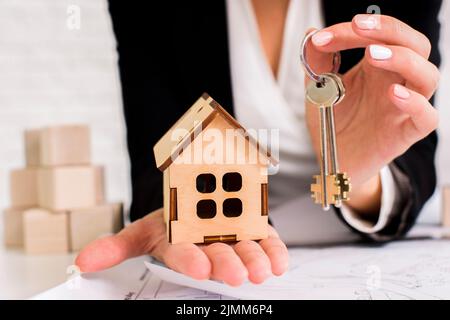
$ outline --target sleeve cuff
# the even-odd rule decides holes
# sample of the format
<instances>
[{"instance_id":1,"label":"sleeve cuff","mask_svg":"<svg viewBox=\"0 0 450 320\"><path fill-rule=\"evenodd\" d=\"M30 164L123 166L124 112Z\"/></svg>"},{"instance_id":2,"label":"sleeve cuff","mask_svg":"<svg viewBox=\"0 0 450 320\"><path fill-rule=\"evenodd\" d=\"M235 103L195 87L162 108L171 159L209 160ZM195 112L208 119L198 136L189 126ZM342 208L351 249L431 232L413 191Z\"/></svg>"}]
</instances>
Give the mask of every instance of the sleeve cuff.
<instances>
[{"instance_id":1,"label":"sleeve cuff","mask_svg":"<svg viewBox=\"0 0 450 320\"><path fill-rule=\"evenodd\" d=\"M385 166L380 171L380 176L382 188L381 202L381 206L378 219L375 223L363 219L353 210L344 204L340 208L342 216L349 225L360 232L368 234L373 234L378 232L387 226L392 216L395 212L394 207L395 202L398 192L396 184L392 173L389 167Z\"/></svg>"}]
</instances>

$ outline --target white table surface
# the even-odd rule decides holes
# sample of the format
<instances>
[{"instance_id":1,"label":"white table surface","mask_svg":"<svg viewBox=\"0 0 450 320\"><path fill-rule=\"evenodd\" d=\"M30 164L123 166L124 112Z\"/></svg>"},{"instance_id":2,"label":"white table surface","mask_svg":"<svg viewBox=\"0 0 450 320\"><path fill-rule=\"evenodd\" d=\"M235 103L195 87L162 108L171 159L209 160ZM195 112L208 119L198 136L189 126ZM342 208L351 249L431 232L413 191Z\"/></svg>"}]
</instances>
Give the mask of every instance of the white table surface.
<instances>
[{"instance_id":1,"label":"white table surface","mask_svg":"<svg viewBox=\"0 0 450 320\"><path fill-rule=\"evenodd\" d=\"M0 224L0 299L27 299L35 295L60 284L69 279L68 268L72 265L76 255L75 253L59 255L26 255L21 249L12 249L4 247L3 238L3 227L1 222ZM432 225L431 230L437 227L440 215L440 197L434 197L425 208L419 220L420 224ZM429 235L429 231L420 227L419 228Z\"/></svg>"},{"instance_id":2,"label":"white table surface","mask_svg":"<svg viewBox=\"0 0 450 320\"><path fill-rule=\"evenodd\" d=\"M53 287L65 281L70 276L67 272L67 268L72 265L76 254L44 255L27 255L20 249L15 249L5 248L3 240L3 229L0 225L0 299L26 299L31 297L36 294Z\"/></svg>"}]
</instances>

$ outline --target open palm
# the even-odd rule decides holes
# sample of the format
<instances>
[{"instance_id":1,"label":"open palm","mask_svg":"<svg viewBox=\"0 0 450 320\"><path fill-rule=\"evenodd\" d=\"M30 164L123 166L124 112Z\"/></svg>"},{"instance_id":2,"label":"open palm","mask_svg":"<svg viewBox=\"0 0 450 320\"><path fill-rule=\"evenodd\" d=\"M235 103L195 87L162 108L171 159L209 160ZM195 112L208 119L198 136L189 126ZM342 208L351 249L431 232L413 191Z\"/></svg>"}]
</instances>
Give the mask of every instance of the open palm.
<instances>
[{"instance_id":1,"label":"open palm","mask_svg":"<svg viewBox=\"0 0 450 320\"><path fill-rule=\"evenodd\" d=\"M116 235L96 240L85 248L77 257L76 263L83 272L92 272L102 270L118 264L127 259L141 255L148 254L163 262L169 267L174 270L200 280L210 278L223 281L229 285L236 286L241 284L247 279L254 283L261 283L270 276L283 274L288 269L288 250L273 228L269 225L269 238L257 242L253 241L241 241L231 245L223 243L215 243L203 246L188 243L172 244L168 243L162 209L159 209L143 218L132 223Z\"/></svg>"}]
</instances>

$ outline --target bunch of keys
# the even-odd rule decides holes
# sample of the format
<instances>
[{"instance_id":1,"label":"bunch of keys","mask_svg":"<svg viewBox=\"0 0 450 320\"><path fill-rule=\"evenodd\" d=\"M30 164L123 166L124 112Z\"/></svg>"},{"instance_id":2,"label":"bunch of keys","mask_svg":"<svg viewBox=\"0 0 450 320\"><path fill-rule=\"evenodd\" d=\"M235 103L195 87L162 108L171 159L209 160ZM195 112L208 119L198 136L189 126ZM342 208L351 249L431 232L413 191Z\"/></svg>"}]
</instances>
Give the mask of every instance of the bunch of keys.
<instances>
[{"instance_id":1,"label":"bunch of keys","mask_svg":"<svg viewBox=\"0 0 450 320\"><path fill-rule=\"evenodd\" d=\"M307 86L306 91L306 96L308 100L319 108L320 122L320 175L314 176L314 182L311 186L312 197L317 204L321 204L324 210L329 210L331 204L339 208L343 201L349 200L349 193L351 190L350 180L346 173L339 172L337 145L336 138L334 114L334 106L341 102L345 95L345 88L341 79L337 72L340 62L340 54L335 52L333 61L334 65L332 72L318 75L309 66L306 59L306 46L309 40L316 31L306 34L302 44L301 59L306 73L312 79Z\"/></svg>"}]
</instances>

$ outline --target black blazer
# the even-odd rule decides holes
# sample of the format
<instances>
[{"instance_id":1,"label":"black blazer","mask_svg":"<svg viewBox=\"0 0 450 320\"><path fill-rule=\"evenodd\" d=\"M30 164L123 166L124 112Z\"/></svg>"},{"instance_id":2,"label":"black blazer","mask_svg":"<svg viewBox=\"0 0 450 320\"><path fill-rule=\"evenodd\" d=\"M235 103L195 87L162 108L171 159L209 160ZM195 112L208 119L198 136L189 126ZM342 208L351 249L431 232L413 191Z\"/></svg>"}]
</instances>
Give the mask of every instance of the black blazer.
<instances>
[{"instance_id":1,"label":"black blazer","mask_svg":"<svg viewBox=\"0 0 450 320\"><path fill-rule=\"evenodd\" d=\"M153 146L166 131L203 92L207 92L233 114L233 105L230 73L225 0L168 1L136 1L109 0L109 7L117 42L124 111L127 128L128 147L131 164L132 194L131 219L135 220L162 206L162 175L155 165ZM365 13L369 5L377 4L381 9L381 13L396 17L428 36L433 47L430 59L436 65L440 64L438 45L440 26L437 18L441 5L441 0L403 1L397 0L393 1L357 0L352 1L322 0L323 12L326 26L349 20L357 13ZM389 236L403 234L412 226L425 202L434 192L436 181L434 159L437 142L436 132L412 146L405 154L395 160L395 164L409 179L413 191L411 204L407 210L406 219L399 216L379 233ZM364 51L360 49L343 52L341 72L345 72L361 59Z\"/></svg>"}]
</instances>

